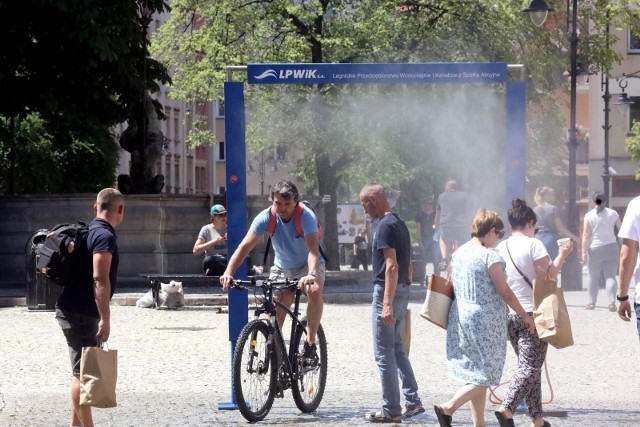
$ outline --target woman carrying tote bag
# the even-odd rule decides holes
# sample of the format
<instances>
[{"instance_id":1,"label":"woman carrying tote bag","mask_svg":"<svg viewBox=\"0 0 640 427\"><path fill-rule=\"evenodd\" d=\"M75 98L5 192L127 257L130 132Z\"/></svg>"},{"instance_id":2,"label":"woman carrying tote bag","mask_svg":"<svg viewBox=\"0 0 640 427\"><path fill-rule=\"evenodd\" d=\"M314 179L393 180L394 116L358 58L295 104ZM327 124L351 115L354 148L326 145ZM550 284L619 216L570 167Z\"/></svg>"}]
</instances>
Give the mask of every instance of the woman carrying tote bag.
<instances>
[{"instance_id":1,"label":"woman carrying tote bag","mask_svg":"<svg viewBox=\"0 0 640 427\"><path fill-rule=\"evenodd\" d=\"M526 312L531 316L533 311L533 290L530 283L535 279L548 276L553 279L557 276L563 262L572 249L571 243L566 247L559 247L559 254L552 263L545 247L542 242L534 237L537 220L534 211L522 199L514 199L508 217L512 231L512 235L496 247L506 263L507 283ZM501 427L514 426L513 415L520 402L524 400L527 406L527 414L532 418L532 425L539 427L551 425L542 418L541 389L541 370L546 356L548 344L540 339L536 331L530 332L521 317L511 310L508 317L508 337L518 357L518 366L517 371L510 381L506 395L501 407L495 413Z\"/></svg>"},{"instance_id":2,"label":"woman carrying tote bag","mask_svg":"<svg viewBox=\"0 0 640 427\"><path fill-rule=\"evenodd\" d=\"M496 212L480 209L474 218L471 231L471 240L461 246L453 253L452 266L452 279L456 297L449 312L447 335L447 366L450 377L465 384L447 401L433 407L441 427L451 427L453 414L465 403L470 402L472 416L474 425L485 425L484 416L487 388L500 382L505 361L507 332L506 323L506 304L522 315L532 332L535 328L533 319L528 316L507 284L504 272L504 260L491 248L504 236L503 223Z\"/></svg>"}]
</instances>

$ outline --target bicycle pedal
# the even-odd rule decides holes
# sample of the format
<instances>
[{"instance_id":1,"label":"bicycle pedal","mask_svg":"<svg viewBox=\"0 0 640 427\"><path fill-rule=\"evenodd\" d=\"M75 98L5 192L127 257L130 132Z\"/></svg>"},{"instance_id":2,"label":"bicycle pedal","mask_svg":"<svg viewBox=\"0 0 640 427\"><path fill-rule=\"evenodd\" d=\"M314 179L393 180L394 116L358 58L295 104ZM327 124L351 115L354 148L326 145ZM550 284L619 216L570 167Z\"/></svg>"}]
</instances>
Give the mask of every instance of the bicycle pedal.
<instances>
[{"instance_id":1,"label":"bicycle pedal","mask_svg":"<svg viewBox=\"0 0 640 427\"><path fill-rule=\"evenodd\" d=\"M284 396L284 390L279 384L276 386L276 390L275 397L279 398L283 398Z\"/></svg>"}]
</instances>

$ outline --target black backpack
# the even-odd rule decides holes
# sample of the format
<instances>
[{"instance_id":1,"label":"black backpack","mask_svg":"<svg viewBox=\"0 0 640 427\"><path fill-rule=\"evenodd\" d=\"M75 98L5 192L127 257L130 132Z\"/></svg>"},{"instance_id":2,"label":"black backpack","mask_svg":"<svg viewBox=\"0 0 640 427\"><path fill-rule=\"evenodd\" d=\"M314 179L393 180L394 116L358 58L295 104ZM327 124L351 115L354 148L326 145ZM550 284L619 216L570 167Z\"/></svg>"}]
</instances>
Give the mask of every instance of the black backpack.
<instances>
[{"instance_id":1,"label":"black backpack","mask_svg":"<svg viewBox=\"0 0 640 427\"><path fill-rule=\"evenodd\" d=\"M101 227L97 225L88 226L79 220L77 224L59 224L49 231L45 240L36 247L36 270L62 286L72 286L80 284L93 283L93 271L92 256L89 252L87 245L87 237L90 230Z\"/></svg>"}]
</instances>

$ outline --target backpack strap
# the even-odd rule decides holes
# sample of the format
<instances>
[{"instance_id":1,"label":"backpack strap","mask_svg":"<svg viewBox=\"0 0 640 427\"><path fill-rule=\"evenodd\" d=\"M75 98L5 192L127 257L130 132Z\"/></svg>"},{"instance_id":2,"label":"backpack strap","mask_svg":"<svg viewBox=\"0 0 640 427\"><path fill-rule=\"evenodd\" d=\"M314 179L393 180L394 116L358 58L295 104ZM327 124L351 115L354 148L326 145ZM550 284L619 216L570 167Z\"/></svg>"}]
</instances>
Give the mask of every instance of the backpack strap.
<instances>
[{"instance_id":1,"label":"backpack strap","mask_svg":"<svg viewBox=\"0 0 640 427\"><path fill-rule=\"evenodd\" d=\"M269 210L268 214L267 235L268 233L270 239L272 237L275 231L277 223L277 214L275 210L275 207L272 205Z\"/></svg>"},{"instance_id":2,"label":"backpack strap","mask_svg":"<svg viewBox=\"0 0 640 427\"><path fill-rule=\"evenodd\" d=\"M294 213L293 220L294 218L294 226L296 230L296 231L300 237L304 237L304 232L301 225L301 218L304 211L304 208L301 203L298 203L295 208Z\"/></svg>"},{"instance_id":3,"label":"backpack strap","mask_svg":"<svg viewBox=\"0 0 640 427\"><path fill-rule=\"evenodd\" d=\"M268 216L267 233L269 236L265 249L263 260L263 266L266 266L272 243L272 237L275 232L277 221L277 214L273 205L269 208ZM304 237L304 232L301 225L301 218L304 212L304 208L300 202L295 207L293 218L296 231L300 237ZM319 253L326 262L328 259L319 243ZM320 224L318 222L318 236L321 237L322 233Z\"/></svg>"}]
</instances>

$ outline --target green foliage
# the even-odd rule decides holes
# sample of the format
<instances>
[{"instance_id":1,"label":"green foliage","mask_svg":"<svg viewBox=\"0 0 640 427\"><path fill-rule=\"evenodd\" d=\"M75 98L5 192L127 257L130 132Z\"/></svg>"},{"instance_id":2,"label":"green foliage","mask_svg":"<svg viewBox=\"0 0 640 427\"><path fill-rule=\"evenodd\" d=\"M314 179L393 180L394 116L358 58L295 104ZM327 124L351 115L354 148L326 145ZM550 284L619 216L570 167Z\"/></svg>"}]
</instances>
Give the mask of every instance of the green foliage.
<instances>
[{"instance_id":1,"label":"green foliage","mask_svg":"<svg viewBox=\"0 0 640 427\"><path fill-rule=\"evenodd\" d=\"M414 2L383 0L311 0L292 3L285 0L257 0L249 3L230 0L177 0L172 3L171 19L154 37L151 50L175 72L171 96L189 101L203 101L220 99L228 65L241 65L254 62L475 62L502 62L523 64L528 87L530 132L528 145L530 166L537 174L554 174L566 169L557 156L548 156L543 153L566 151L566 139L557 92L566 89L563 73L568 67L569 34L565 24L562 6L552 18L556 21L545 28L536 28L522 11L522 3L510 1L424 1ZM363 155L362 146L349 126L340 126L339 117L329 120L322 114L318 124L313 122L323 104L334 108L331 98L339 93L350 93L348 88L324 87L320 88L294 88L286 91L286 97L297 96L308 101L315 111L300 112L301 102L288 103L270 89L251 90L260 100L261 112L255 111L247 135L253 149L259 151L269 145L291 143L307 154L300 172L307 182L319 185L316 152L328 156L329 165L341 158L342 169L332 169L332 175L358 181L375 178L394 185L425 177L416 175L418 168L406 166L406 161L414 159L411 143L407 152L400 153L383 144L367 144ZM581 22L593 21L594 29L580 28L580 53L586 63L599 70L610 68L612 62L621 59L610 50L605 49L604 28L608 22L621 25L627 1L615 5L600 0L580 8ZM373 168L369 154L390 155L384 168ZM288 118L293 110L297 121L273 121L274 113L278 111ZM436 179L451 172L439 171L430 175L429 179ZM344 141L355 148L351 154ZM324 97L324 101L315 100L316 95ZM384 135L378 135L377 141L384 140ZM270 99L275 105L267 106ZM234 74L236 80L243 76Z\"/></svg>"},{"instance_id":2,"label":"green foliage","mask_svg":"<svg viewBox=\"0 0 640 427\"><path fill-rule=\"evenodd\" d=\"M28 115L23 119L14 119L15 138L12 142L8 137L8 131L12 125L9 119L0 116L0 127L7 131L0 140L0 170L2 170L2 179L0 179L0 194L10 193L11 189L7 187L7 183L11 182L11 175L15 174L16 183L21 193L49 193L52 187L59 186L62 177L56 175L50 176L48 171L53 171L60 162L62 155L53 144L52 137L44 128L44 122L37 113ZM16 163L12 166L11 155L12 151L16 153Z\"/></svg>"},{"instance_id":3,"label":"green foliage","mask_svg":"<svg viewBox=\"0 0 640 427\"><path fill-rule=\"evenodd\" d=\"M187 137L186 143L191 148L204 145L210 145L216 143L215 136L209 129L207 120L201 118L197 118L193 121L191 129Z\"/></svg>"},{"instance_id":4,"label":"green foliage","mask_svg":"<svg viewBox=\"0 0 640 427\"><path fill-rule=\"evenodd\" d=\"M640 161L640 121L634 121L633 122L632 129L631 129L635 136L629 137L626 140L626 149L631 155L632 161ZM636 172L636 180L640 180L640 167Z\"/></svg>"},{"instance_id":5,"label":"green foliage","mask_svg":"<svg viewBox=\"0 0 640 427\"><path fill-rule=\"evenodd\" d=\"M9 138L9 130L12 126L10 119L0 116L0 125L6 131L0 139L0 166L2 173L0 180L0 194L10 194L14 190L7 185L15 178L16 194L31 193L95 192L114 183L118 158L118 148L113 135L101 125L86 124L74 131L69 130L71 126L61 123L57 126L48 126L37 112L21 118L14 118L15 140ZM11 153L15 153L15 161L11 161Z\"/></svg>"},{"instance_id":6,"label":"green foliage","mask_svg":"<svg viewBox=\"0 0 640 427\"><path fill-rule=\"evenodd\" d=\"M54 180L38 191L68 192L93 190L97 183L113 185L113 171L103 171L108 167L114 167L118 149L109 130L127 118L131 105L146 91L158 91L158 82L170 83L166 68L148 55L146 33L143 29L149 22L142 12L166 11L167 5L161 0L87 0L82 2L65 0L20 0L0 3L0 36L5 42L0 47L0 114L8 121L12 118L23 126L34 122L24 119L37 112L40 133L29 132L23 142L27 145L34 145L29 150L50 148L40 142L48 139L55 148L54 153L40 153L41 157L55 159L56 163L46 162L39 164L39 169L69 165L69 171L57 171L64 181L60 186ZM32 160L21 158L27 151L10 152L14 136L7 129L2 135L2 151L0 157L18 156L15 164L28 165ZM36 177L30 178L33 169L24 169L17 175L24 174L23 184L0 182L3 192L25 191L40 180Z\"/></svg>"},{"instance_id":7,"label":"green foliage","mask_svg":"<svg viewBox=\"0 0 640 427\"><path fill-rule=\"evenodd\" d=\"M233 0L174 0L170 21L153 37L152 52L175 72L171 96L190 102L221 100L227 66L275 62L296 63L497 62L523 65L529 103L528 159L534 175L553 174L563 170L564 165L558 160L566 145L559 93L567 90L564 73L569 67L569 35L562 6L554 15L555 21L542 28L534 26L527 15L522 13L523 3L510 0L421 0L417 1L383 0L255 0L246 3ZM505 164L492 160L501 158L491 150L482 150L484 139L477 143L478 136L488 136L498 142L492 147L498 147L504 136L493 134L504 118L499 114L490 119L474 114L474 100L467 97L465 106L441 116L435 106L424 114L446 123L453 118L461 120L437 134L415 124L425 120L405 113L416 109L421 103L410 99L404 106L365 101L368 95L384 96L386 89L329 86L278 89L250 88L247 94L247 139L256 152L285 144L304 154L298 173L305 179L308 192L314 186L319 194L352 199L365 181L374 180L405 190L406 201L412 203L428 194L438 194L446 177L488 169L493 173ZM607 48L603 29L621 15L623 23L630 18L624 9L631 0L621 1L615 7L602 0L581 3L580 17L594 22L592 29L583 26L580 32L581 60L595 70L608 70L620 58ZM421 93L424 99L454 100L462 89L444 85L438 88L428 87L433 93ZM452 145L456 145L457 164L441 162ZM363 113L359 118L347 113L359 107ZM400 92L403 96L417 90L413 87ZM451 133L450 140L443 142L442 135ZM397 96L387 91L387 100ZM235 81L244 77L234 74ZM611 47L616 40L610 36ZM473 146L465 151L464 144Z\"/></svg>"}]
</instances>

